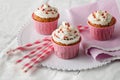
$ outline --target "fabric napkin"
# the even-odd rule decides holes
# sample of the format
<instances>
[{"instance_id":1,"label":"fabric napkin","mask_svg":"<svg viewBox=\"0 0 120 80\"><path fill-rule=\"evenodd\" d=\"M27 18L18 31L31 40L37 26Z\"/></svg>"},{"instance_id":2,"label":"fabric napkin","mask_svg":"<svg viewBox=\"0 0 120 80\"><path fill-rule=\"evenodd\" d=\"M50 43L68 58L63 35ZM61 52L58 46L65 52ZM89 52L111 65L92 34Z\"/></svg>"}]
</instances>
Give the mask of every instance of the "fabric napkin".
<instances>
[{"instance_id":1,"label":"fabric napkin","mask_svg":"<svg viewBox=\"0 0 120 80\"><path fill-rule=\"evenodd\" d=\"M81 32L82 40L81 44L82 44L83 49L84 49L86 54L91 56L96 60L100 61L113 60L117 58L115 58L116 56L119 57L120 55L120 29L119 30L120 26L119 27L120 23L120 16L117 4L117 1L115 0L100 0L94 3L88 4L83 6L79 6L74 8L72 8L67 11L69 16L69 20L67 21L71 22L72 25L77 26L81 25L83 26L87 26L87 18L90 13L97 10L105 10L112 14L112 15L116 18L117 22L115 26L115 31L113 36L112 39L105 41L100 41L92 39L89 34L89 30L87 30L87 29Z\"/></svg>"}]
</instances>

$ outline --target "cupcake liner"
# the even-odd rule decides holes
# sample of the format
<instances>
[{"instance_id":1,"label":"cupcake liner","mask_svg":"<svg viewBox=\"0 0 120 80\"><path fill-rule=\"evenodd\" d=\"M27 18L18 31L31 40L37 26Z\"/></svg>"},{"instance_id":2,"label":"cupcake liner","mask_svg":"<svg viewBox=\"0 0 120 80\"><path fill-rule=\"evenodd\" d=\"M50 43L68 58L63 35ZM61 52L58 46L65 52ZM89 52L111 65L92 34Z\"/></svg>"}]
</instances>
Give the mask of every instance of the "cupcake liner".
<instances>
[{"instance_id":1,"label":"cupcake liner","mask_svg":"<svg viewBox=\"0 0 120 80\"><path fill-rule=\"evenodd\" d=\"M59 57L64 59L68 59L73 58L77 56L79 52L79 43L81 42L68 46L64 46L57 44L53 41L52 41L55 53L55 55Z\"/></svg>"},{"instance_id":2,"label":"cupcake liner","mask_svg":"<svg viewBox=\"0 0 120 80\"><path fill-rule=\"evenodd\" d=\"M54 21L50 22L40 22L33 19L34 20L34 24L36 31L40 34L44 34L49 35L57 28L58 20L58 19Z\"/></svg>"},{"instance_id":3,"label":"cupcake liner","mask_svg":"<svg viewBox=\"0 0 120 80\"><path fill-rule=\"evenodd\" d=\"M93 26L88 23L90 31L90 35L93 36L91 37L97 40L102 40L100 41L104 40L108 40L111 39L112 35L114 31L114 25L110 26L107 26L103 28L98 28Z\"/></svg>"}]
</instances>

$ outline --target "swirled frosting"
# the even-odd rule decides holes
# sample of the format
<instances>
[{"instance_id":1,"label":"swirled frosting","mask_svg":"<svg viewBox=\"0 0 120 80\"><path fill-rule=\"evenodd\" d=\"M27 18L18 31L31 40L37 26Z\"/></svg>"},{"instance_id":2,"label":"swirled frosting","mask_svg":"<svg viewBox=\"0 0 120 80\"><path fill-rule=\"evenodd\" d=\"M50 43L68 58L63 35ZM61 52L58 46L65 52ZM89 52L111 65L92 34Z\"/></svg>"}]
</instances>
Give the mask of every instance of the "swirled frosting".
<instances>
[{"instance_id":1,"label":"swirled frosting","mask_svg":"<svg viewBox=\"0 0 120 80\"><path fill-rule=\"evenodd\" d=\"M59 25L61 26L52 33L52 37L54 41L59 42L66 45L73 44L79 41L80 39L80 34L77 28L73 27L67 22L62 22L62 25Z\"/></svg>"},{"instance_id":2,"label":"swirled frosting","mask_svg":"<svg viewBox=\"0 0 120 80\"><path fill-rule=\"evenodd\" d=\"M58 10L54 7L53 7L46 3L47 4L43 4L40 8L37 8L39 9L35 11L34 14L42 18L54 18L58 16L59 14L58 15Z\"/></svg>"},{"instance_id":3,"label":"swirled frosting","mask_svg":"<svg viewBox=\"0 0 120 80\"><path fill-rule=\"evenodd\" d=\"M98 11L91 13L88 17L88 21L93 24L104 25L108 25L111 21L112 17L111 13L110 15L107 11L98 10Z\"/></svg>"}]
</instances>

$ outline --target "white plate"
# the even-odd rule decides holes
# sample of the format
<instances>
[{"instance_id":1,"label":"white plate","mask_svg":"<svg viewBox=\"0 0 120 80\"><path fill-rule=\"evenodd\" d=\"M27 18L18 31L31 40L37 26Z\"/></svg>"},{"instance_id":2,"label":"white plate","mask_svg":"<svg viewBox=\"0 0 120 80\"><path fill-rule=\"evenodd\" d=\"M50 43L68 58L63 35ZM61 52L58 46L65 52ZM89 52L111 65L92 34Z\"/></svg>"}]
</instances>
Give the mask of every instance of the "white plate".
<instances>
[{"instance_id":1,"label":"white plate","mask_svg":"<svg viewBox=\"0 0 120 80\"><path fill-rule=\"evenodd\" d=\"M54 53L47 59L40 64L43 66L47 66L45 67L61 70L84 70L89 69L96 68L100 66L102 66L108 63L111 63L109 62L99 62L94 60L90 57L86 56L87 55L82 54L82 50L80 50L80 54L75 58L74 59L64 60L59 58L54 55ZM43 37L45 36L43 35L41 35L36 32L34 28L33 23L32 21L28 21L30 22L26 23L20 31L17 38L18 38L18 44L21 45L25 44L29 42L33 42L37 40L42 38Z\"/></svg>"}]
</instances>

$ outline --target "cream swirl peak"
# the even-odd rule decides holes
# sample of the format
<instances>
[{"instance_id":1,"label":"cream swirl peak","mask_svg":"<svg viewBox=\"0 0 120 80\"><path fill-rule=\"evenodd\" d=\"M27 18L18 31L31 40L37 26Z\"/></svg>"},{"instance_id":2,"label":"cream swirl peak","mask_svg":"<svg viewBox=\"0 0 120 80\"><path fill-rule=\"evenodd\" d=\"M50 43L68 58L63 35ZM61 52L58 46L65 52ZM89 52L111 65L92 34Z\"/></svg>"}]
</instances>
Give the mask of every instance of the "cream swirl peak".
<instances>
[{"instance_id":1,"label":"cream swirl peak","mask_svg":"<svg viewBox=\"0 0 120 80\"><path fill-rule=\"evenodd\" d=\"M92 13L88 16L88 21L93 24L104 25L108 25L111 21L112 17L111 13L110 15L107 11L97 10L99 11L96 11Z\"/></svg>"},{"instance_id":2,"label":"cream swirl peak","mask_svg":"<svg viewBox=\"0 0 120 80\"><path fill-rule=\"evenodd\" d=\"M58 16L59 15L58 10L54 7L53 7L46 3L47 4L43 4L40 8L37 8L39 9L35 11L34 14L42 18L54 18Z\"/></svg>"},{"instance_id":3,"label":"cream swirl peak","mask_svg":"<svg viewBox=\"0 0 120 80\"><path fill-rule=\"evenodd\" d=\"M52 33L52 37L54 41L59 42L63 44L70 45L68 44L73 44L79 41L80 39L80 34L77 28L73 27L67 22L62 22L62 25L59 25L61 26Z\"/></svg>"}]
</instances>

